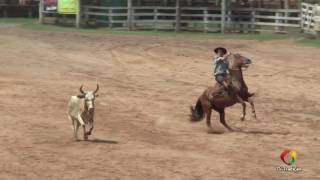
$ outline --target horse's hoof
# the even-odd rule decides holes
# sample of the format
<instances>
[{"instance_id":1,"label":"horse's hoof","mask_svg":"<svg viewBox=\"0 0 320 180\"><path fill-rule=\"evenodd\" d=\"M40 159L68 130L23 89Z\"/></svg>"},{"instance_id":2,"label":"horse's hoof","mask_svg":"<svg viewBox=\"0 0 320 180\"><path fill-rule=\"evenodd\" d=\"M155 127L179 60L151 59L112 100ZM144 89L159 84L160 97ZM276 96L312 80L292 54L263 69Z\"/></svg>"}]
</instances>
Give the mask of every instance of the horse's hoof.
<instances>
[{"instance_id":1,"label":"horse's hoof","mask_svg":"<svg viewBox=\"0 0 320 180\"><path fill-rule=\"evenodd\" d=\"M250 119L250 120L253 119L257 120L258 122L258 120L257 116L253 115L252 115Z\"/></svg>"},{"instance_id":2,"label":"horse's hoof","mask_svg":"<svg viewBox=\"0 0 320 180\"><path fill-rule=\"evenodd\" d=\"M220 129L221 130L217 129L209 128L211 129L208 129L207 133L210 134L222 134L226 131L224 131Z\"/></svg>"},{"instance_id":3,"label":"horse's hoof","mask_svg":"<svg viewBox=\"0 0 320 180\"><path fill-rule=\"evenodd\" d=\"M84 140L88 140L88 136L84 136Z\"/></svg>"},{"instance_id":4,"label":"horse's hoof","mask_svg":"<svg viewBox=\"0 0 320 180\"><path fill-rule=\"evenodd\" d=\"M240 118L242 122L243 121L246 119L243 117Z\"/></svg>"}]
</instances>

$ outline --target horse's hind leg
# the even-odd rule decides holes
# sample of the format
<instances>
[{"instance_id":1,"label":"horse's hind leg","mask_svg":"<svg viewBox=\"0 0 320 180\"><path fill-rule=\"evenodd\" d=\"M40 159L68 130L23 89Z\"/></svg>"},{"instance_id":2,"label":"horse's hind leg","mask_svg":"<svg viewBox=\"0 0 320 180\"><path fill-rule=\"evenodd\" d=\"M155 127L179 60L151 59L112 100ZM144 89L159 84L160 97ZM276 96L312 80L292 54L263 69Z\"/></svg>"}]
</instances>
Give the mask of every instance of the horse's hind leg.
<instances>
[{"instance_id":1,"label":"horse's hind leg","mask_svg":"<svg viewBox=\"0 0 320 180\"><path fill-rule=\"evenodd\" d=\"M211 109L207 109L206 116L206 121L208 128L212 128L211 125L211 116L212 110Z\"/></svg>"},{"instance_id":2,"label":"horse's hind leg","mask_svg":"<svg viewBox=\"0 0 320 180\"><path fill-rule=\"evenodd\" d=\"M243 108L243 112L241 117L241 121L244 121L246 114L246 105L243 99L238 96L237 95L237 99L239 103L241 103Z\"/></svg>"},{"instance_id":3,"label":"horse's hind leg","mask_svg":"<svg viewBox=\"0 0 320 180\"><path fill-rule=\"evenodd\" d=\"M255 113L255 108L253 100L250 98L248 98L248 102L250 103L252 110L252 116L256 119L257 119L256 112Z\"/></svg>"},{"instance_id":4,"label":"horse's hind leg","mask_svg":"<svg viewBox=\"0 0 320 180\"><path fill-rule=\"evenodd\" d=\"M225 118L225 110L223 109L219 109L221 110L218 110L220 117L220 121L229 131L233 131L233 129L226 123Z\"/></svg>"}]
</instances>

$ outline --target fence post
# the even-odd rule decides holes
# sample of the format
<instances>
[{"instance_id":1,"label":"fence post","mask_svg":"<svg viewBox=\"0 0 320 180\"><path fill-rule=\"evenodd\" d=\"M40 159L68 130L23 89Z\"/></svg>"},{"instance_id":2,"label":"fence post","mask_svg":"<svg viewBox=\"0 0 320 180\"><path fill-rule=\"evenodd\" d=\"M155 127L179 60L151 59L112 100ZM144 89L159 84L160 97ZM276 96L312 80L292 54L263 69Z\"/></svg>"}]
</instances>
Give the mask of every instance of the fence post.
<instances>
[{"instance_id":1,"label":"fence post","mask_svg":"<svg viewBox=\"0 0 320 180\"><path fill-rule=\"evenodd\" d=\"M85 24L88 25L89 19L89 15L86 13L89 11L89 7L88 9L85 5L83 8L83 12L82 13L84 14L84 18L83 22L87 23Z\"/></svg>"},{"instance_id":2,"label":"fence post","mask_svg":"<svg viewBox=\"0 0 320 180\"><path fill-rule=\"evenodd\" d=\"M158 14L158 10L156 7L154 10L154 20L153 24L154 28L154 31L157 31L157 26Z\"/></svg>"},{"instance_id":3,"label":"fence post","mask_svg":"<svg viewBox=\"0 0 320 180\"><path fill-rule=\"evenodd\" d=\"M31 18L32 18L33 14L32 12L32 8L30 7L28 10L28 17Z\"/></svg>"},{"instance_id":4,"label":"fence post","mask_svg":"<svg viewBox=\"0 0 320 180\"><path fill-rule=\"evenodd\" d=\"M43 12L44 8L43 4L43 0L39 0L39 23L42 24L43 22Z\"/></svg>"},{"instance_id":5,"label":"fence post","mask_svg":"<svg viewBox=\"0 0 320 180\"><path fill-rule=\"evenodd\" d=\"M80 28L81 20L81 0L79 0L77 1L77 5L76 20L76 28Z\"/></svg>"},{"instance_id":6,"label":"fence post","mask_svg":"<svg viewBox=\"0 0 320 180\"><path fill-rule=\"evenodd\" d=\"M311 11L309 10L311 7L308 3L307 8L307 24L308 22L307 27L307 31L310 32L311 32L311 26L312 18L309 12Z\"/></svg>"},{"instance_id":7,"label":"fence post","mask_svg":"<svg viewBox=\"0 0 320 180\"><path fill-rule=\"evenodd\" d=\"M168 0L164 0L163 3L164 6L167 6L168 2Z\"/></svg>"},{"instance_id":8,"label":"fence post","mask_svg":"<svg viewBox=\"0 0 320 180\"><path fill-rule=\"evenodd\" d=\"M300 20L301 32L304 32L304 24L305 18L304 13L303 6L304 5L300 4Z\"/></svg>"},{"instance_id":9,"label":"fence post","mask_svg":"<svg viewBox=\"0 0 320 180\"><path fill-rule=\"evenodd\" d=\"M108 24L109 28L112 28L113 26L113 21L112 23L113 19L113 15L112 17L113 13L111 8L108 8Z\"/></svg>"},{"instance_id":10,"label":"fence post","mask_svg":"<svg viewBox=\"0 0 320 180\"><path fill-rule=\"evenodd\" d=\"M192 6L192 0L187 0L187 4L188 6Z\"/></svg>"},{"instance_id":11,"label":"fence post","mask_svg":"<svg viewBox=\"0 0 320 180\"><path fill-rule=\"evenodd\" d=\"M288 0L285 0L284 5L284 9L286 10L284 15L286 19L285 19L284 23L287 24L288 22L287 18L289 15L288 11L287 11L289 8L289 4Z\"/></svg>"},{"instance_id":12,"label":"fence post","mask_svg":"<svg viewBox=\"0 0 320 180\"><path fill-rule=\"evenodd\" d=\"M279 18L281 13L280 12L276 12L276 18L275 23L276 21L275 30L274 28L275 32L279 32L280 31L280 27L279 26L280 22Z\"/></svg>"},{"instance_id":13,"label":"fence post","mask_svg":"<svg viewBox=\"0 0 320 180\"><path fill-rule=\"evenodd\" d=\"M180 26L181 16L180 1L181 0L176 0L176 24L175 31L178 32L180 31Z\"/></svg>"},{"instance_id":14,"label":"fence post","mask_svg":"<svg viewBox=\"0 0 320 180\"><path fill-rule=\"evenodd\" d=\"M232 11L230 10L228 10L227 15L227 25L230 30L232 27L233 31L235 29L234 25L231 27L232 22L231 24L232 20Z\"/></svg>"},{"instance_id":15,"label":"fence post","mask_svg":"<svg viewBox=\"0 0 320 180\"><path fill-rule=\"evenodd\" d=\"M7 17L8 15L7 7L3 7L3 17Z\"/></svg>"},{"instance_id":16,"label":"fence post","mask_svg":"<svg viewBox=\"0 0 320 180\"><path fill-rule=\"evenodd\" d=\"M251 28L250 26L251 32L256 32L256 31L255 27L256 29L255 22L255 18L256 12L253 10L251 13Z\"/></svg>"},{"instance_id":17,"label":"fence post","mask_svg":"<svg viewBox=\"0 0 320 180\"><path fill-rule=\"evenodd\" d=\"M203 16L204 24L204 31L205 33L208 32L208 8L205 8L204 11L204 18Z\"/></svg>"},{"instance_id":18,"label":"fence post","mask_svg":"<svg viewBox=\"0 0 320 180\"><path fill-rule=\"evenodd\" d=\"M225 25L226 11L226 0L222 0L221 3L221 33L224 33L225 31Z\"/></svg>"},{"instance_id":19,"label":"fence post","mask_svg":"<svg viewBox=\"0 0 320 180\"><path fill-rule=\"evenodd\" d=\"M132 0L127 0L127 21L128 27L130 31L133 29L132 26L132 19L133 13L132 4Z\"/></svg>"}]
</instances>

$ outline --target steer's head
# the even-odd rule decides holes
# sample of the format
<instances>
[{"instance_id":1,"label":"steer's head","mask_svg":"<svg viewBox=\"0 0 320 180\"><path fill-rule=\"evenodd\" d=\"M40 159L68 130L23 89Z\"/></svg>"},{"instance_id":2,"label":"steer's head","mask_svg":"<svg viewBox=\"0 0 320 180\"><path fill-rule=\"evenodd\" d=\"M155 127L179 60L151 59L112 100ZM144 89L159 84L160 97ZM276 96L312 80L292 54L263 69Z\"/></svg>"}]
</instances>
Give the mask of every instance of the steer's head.
<instances>
[{"instance_id":1,"label":"steer's head","mask_svg":"<svg viewBox=\"0 0 320 180\"><path fill-rule=\"evenodd\" d=\"M78 98L84 99L84 103L85 109L89 111L89 112L93 112L94 110L94 101L97 96L98 98L98 94L95 93L97 93L99 89L99 85L97 83L97 87L95 91L83 91L83 85L80 86L80 90L79 88L81 94L77 96L79 97Z\"/></svg>"}]
</instances>

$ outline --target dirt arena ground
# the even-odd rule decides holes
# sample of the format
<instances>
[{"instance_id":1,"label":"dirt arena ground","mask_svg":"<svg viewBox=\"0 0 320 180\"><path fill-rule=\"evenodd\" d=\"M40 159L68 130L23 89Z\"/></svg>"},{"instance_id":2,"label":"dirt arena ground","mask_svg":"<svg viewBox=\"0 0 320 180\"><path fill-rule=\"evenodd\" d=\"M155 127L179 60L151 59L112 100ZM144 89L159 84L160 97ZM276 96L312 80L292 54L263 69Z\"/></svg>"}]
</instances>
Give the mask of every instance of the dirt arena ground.
<instances>
[{"instance_id":1,"label":"dirt arena ground","mask_svg":"<svg viewBox=\"0 0 320 180\"><path fill-rule=\"evenodd\" d=\"M319 49L297 45L289 40L264 41L244 40L184 39L180 38L107 35L35 31L22 29L18 27L1 27L0 32L0 115L1 119L0 134L0 179L148 179L260 179L320 179L320 111L320 72ZM194 104L205 88L213 83L211 76L211 65L212 49L219 45L225 46L233 52L239 52L253 60L253 65L243 73L250 90L257 93L255 100L258 120L250 119L250 108L247 109L248 114L245 122L240 121L241 105L236 105L226 110L226 121L238 132L227 132L218 121L218 114L214 113L212 118L214 129L225 132L220 134L209 134L204 121L197 123L189 123L189 106ZM95 129L89 141L73 141L71 125L66 115L69 96L78 94L78 88L83 83L87 89L94 89L97 82L101 85L99 95L96 101ZM280 154L286 147L297 151L297 166L304 169L298 173L276 171L277 167L286 165L279 158Z\"/></svg>"}]
</instances>

